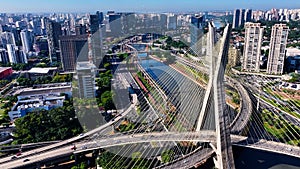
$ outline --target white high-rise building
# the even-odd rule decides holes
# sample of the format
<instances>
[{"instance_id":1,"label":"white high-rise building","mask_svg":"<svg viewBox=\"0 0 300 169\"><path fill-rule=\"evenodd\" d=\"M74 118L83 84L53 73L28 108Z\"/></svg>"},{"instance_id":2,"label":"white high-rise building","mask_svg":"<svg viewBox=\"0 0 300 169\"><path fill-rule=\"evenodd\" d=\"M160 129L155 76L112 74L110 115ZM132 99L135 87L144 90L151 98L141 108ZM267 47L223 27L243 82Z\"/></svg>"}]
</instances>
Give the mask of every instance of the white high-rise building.
<instances>
[{"instance_id":1,"label":"white high-rise building","mask_svg":"<svg viewBox=\"0 0 300 169\"><path fill-rule=\"evenodd\" d=\"M177 25L177 15L173 14L168 14L167 17L167 29L174 29L172 30L176 29Z\"/></svg>"},{"instance_id":2,"label":"white high-rise building","mask_svg":"<svg viewBox=\"0 0 300 169\"><path fill-rule=\"evenodd\" d=\"M15 46L11 44L7 44L7 48L9 60L9 62L13 64L13 63L17 63L16 53L15 50Z\"/></svg>"},{"instance_id":3,"label":"white high-rise building","mask_svg":"<svg viewBox=\"0 0 300 169\"><path fill-rule=\"evenodd\" d=\"M239 26L239 21L241 13L241 10L240 9L236 9L234 10L233 23L232 28L234 29L239 27L240 25Z\"/></svg>"},{"instance_id":4,"label":"white high-rise building","mask_svg":"<svg viewBox=\"0 0 300 169\"><path fill-rule=\"evenodd\" d=\"M76 70L78 81L79 97L82 98L95 98L95 71L96 67L93 63L85 61L81 62L77 62Z\"/></svg>"},{"instance_id":5,"label":"white high-rise building","mask_svg":"<svg viewBox=\"0 0 300 169\"><path fill-rule=\"evenodd\" d=\"M272 74L283 74L284 63L285 57L285 52L287 41L288 36L289 28L286 24L275 24L272 28L270 44L270 49L268 58L267 69L267 73Z\"/></svg>"},{"instance_id":6,"label":"white high-rise building","mask_svg":"<svg viewBox=\"0 0 300 169\"><path fill-rule=\"evenodd\" d=\"M27 53L30 51L30 45L28 36L27 31L21 31L20 34L22 44L23 48L23 50L26 54Z\"/></svg>"},{"instance_id":7,"label":"white high-rise building","mask_svg":"<svg viewBox=\"0 0 300 169\"><path fill-rule=\"evenodd\" d=\"M3 46L6 46L8 44L16 45L16 43L13 33L9 32L2 32L1 34L1 38L0 36L1 40L0 41Z\"/></svg>"},{"instance_id":8,"label":"white high-rise building","mask_svg":"<svg viewBox=\"0 0 300 169\"><path fill-rule=\"evenodd\" d=\"M260 68L260 60L261 50L261 46L263 34L264 27L261 27L260 23L255 23L247 22L245 25L245 43L243 56L242 63L242 69L243 71L254 72L259 72Z\"/></svg>"}]
</instances>

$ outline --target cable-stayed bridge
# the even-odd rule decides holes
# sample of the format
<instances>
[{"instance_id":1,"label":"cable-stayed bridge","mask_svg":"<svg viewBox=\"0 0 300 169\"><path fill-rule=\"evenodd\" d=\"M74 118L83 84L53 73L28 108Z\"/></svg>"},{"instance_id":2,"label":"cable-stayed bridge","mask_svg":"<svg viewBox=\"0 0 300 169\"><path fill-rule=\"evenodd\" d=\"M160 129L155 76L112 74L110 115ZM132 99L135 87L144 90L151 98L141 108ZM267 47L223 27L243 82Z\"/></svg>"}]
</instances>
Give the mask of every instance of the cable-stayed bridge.
<instances>
[{"instance_id":1,"label":"cable-stayed bridge","mask_svg":"<svg viewBox=\"0 0 300 169\"><path fill-rule=\"evenodd\" d=\"M240 113L245 113L247 116L235 116L238 118L230 118L230 112L225 103L224 80L224 75L230 30L228 25L224 30L223 37L217 45L213 40L215 31L212 25L209 26L208 45L211 52L207 52L208 59L205 60L211 65L208 71L210 77L206 85L201 86L186 77L188 72L182 72L171 69L162 64L140 58L135 59L137 69L144 72L146 78L153 86L154 90L141 92L137 95L144 98L144 102L140 102L138 107L142 111L141 116L135 120L140 122L134 131L119 135L109 135L105 137L107 128L121 124L117 122L125 117L135 118L129 115L136 113L136 103L131 104L119 117L103 126L87 133L83 136L70 139L53 145L28 152L23 153L22 157L12 161L4 159L0 160L1 166L5 168L14 168L27 166L40 166L45 161L72 154L79 154L99 149L120 146L119 154L126 152L132 152L135 146L145 142L147 147L159 147L157 152L149 152L145 149L138 150L145 156L151 157L166 150L164 142L166 142L167 147L174 147L177 154L182 155L177 162L162 166L166 168L171 166L184 167L192 167L194 162L202 162L200 156L204 158L215 156L215 165L219 168L234 168L234 160L231 145L234 144L260 149L264 149L287 154L299 157L299 147L294 147L289 145L272 142L268 139L250 138L234 135L230 135L231 132L240 134L240 130L237 126L245 127L251 114L252 108L251 99L246 95L242 97L242 107ZM195 145L201 144L200 148L195 152L191 149L183 152L178 146L178 143L183 143L188 142ZM257 135L266 138L270 137L266 132L260 129L261 124L257 124L257 130L252 131ZM245 94L245 89L235 81L228 78L227 82L232 83L238 86L243 94ZM69 145L74 143L79 147L77 151L71 150ZM277 151L271 148L276 145L282 151ZM184 161L198 156L199 160ZM23 163L24 158L30 158L30 161ZM144 89L137 85L133 87L142 90ZM198 70L197 64L193 69ZM147 118L149 122L142 121ZM135 57L138 57L138 51ZM259 122L254 120L254 123ZM151 124L146 125L142 123Z\"/></svg>"}]
</instances>

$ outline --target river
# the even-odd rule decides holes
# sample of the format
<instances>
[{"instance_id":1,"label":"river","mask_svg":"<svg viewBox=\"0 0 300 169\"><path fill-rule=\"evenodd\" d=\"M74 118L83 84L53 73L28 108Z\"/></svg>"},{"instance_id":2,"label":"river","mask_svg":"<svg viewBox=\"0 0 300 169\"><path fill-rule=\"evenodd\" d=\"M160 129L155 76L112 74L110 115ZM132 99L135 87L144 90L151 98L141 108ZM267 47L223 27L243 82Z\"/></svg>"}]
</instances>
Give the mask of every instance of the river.
<instances>
[{"instance_id":1,"label":"river","mask_svg":"<svg viewBox=\"0 0 300 169\"><path fill-rule=\"evenodd\" d=\"M298 158L289 156L266 151L253 149L249 148L234 146L233 145L233 150L235 162L236 169L300 169L300 159Z\"/></svg>"},{"instance_id":2,"label":"river","mask_svg":"<svg viewBox=\"0 0 300 169\"><path fill-rule=\"evenodd\" d=\"M271 152L243 147L233 146L233 150L235 162L236 169L300 169L300 159L298 158ZM172 95L174 89L180 91L182 86L182 82L178 82L175 78L185 79L189 83L193 83L188 79L181 74L168 66L162 63L152 59L147 59L147 53L140 53L139 57L141 60L140 64L150 75L158 84L163 86L164 80L167 77L171 79L173 78L173 83L169 83L167 87L170 90L166 90L166 94L170 96ZM199 101L192 100L188 100L188 102L184 101L183 104L187 104L193 107L193 104L199 103ZM143 50L143 47L138 45L137 49ZM192 121L198 118L192 116L193 120L189 118ZM192 96L192 93L188 93L188 95ZM195 111L195 107L191 110ZM184 90L188 90L185 87ZM184 111L179 113L185 113ZM182 99L179 101L183 101Z\"/></svg>"}]
</instances>

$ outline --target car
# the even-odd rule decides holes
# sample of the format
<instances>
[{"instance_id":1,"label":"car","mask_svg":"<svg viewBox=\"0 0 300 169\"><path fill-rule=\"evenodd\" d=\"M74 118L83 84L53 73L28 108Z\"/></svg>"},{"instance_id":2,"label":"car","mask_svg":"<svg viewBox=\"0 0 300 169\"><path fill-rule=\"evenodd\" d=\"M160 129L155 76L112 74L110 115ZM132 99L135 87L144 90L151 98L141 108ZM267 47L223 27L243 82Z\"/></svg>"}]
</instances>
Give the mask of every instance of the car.
<instances>
[{"instance_id":1,"label":"car","mask_svg":"<svg viewBox=\"0 0 300 169\"><path fill-rule=\"evenodd\" d=\"M29 159L24 159L23 162L31 161Z\"/></svg>"},{"instance_id":2,"label":"car","mask_svg":"<svg viewBox=\"0 0 300 169\"><path fill-rule=\"evenodd\" d=\"M71 150L76 150L77 149L75 145L74 144L71 148Z\"/></svg>"},{"instance_id":3,"label":"car","mask_svg":"<svg viewBox=\"0 0 300 169\"><path fill-rule=\"evenodd\" d=\"M80 137L84 136L84 133L82 133L79 135Z\"/></svg>"},{"instance_id":4,"label":"car","mask_svg":"<svg viewBox=\"0 0 300 169\"><path fill-rule=\"evenodd\" d=\"M12 159L16 159L17 157L15 155L10 158Z\"/></svg>"},{"instance_id":5,"label":"car","mask_svg":"<svg viewBox=\"0 0 300 169\"><path fill-rule=\"evenodd\" d=\"M21 151L17 153L16 156L19 156L23 153Z\"/></svg>"},{"instance_id":6,"label":"car","mask_svg":"<svg viewBox=\"0 0 300 169\"><path fill-rule=\"evenodd\" d=\"M95 134L90 138L93 139L94 139L98 137L100 135L96 133L97 134Z\"/></svg>"},{"instance_id":7,"label":"car","mask_svg":"<svg viewBox=\"0 0 300 169\"><path fill-rule=\"evenodd\" d=\"M86 147L85 145L80 148L82 149L87 149L87 145Z\"/></svg>"}]
</instances>

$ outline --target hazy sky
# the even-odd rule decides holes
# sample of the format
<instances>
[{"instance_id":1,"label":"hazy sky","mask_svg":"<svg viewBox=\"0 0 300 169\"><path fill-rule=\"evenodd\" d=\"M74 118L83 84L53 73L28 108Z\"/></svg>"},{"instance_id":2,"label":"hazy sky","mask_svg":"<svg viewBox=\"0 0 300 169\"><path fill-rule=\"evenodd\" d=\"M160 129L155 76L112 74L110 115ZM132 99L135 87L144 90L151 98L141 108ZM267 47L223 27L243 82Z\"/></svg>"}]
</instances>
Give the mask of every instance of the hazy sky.
<instances>
[{"instance_id":1,"label":"hazy sky","mask_svg":"<svg viewBox=\"0 0 300 169\"><path fill-rule=\"evenodd\" d=\"M274 8L300 8L300 0L0 0L0 13L5 12L90 12L98 10L103 11L111 10L120 11L127 11L150 12L165 12L169 11L174 12L179 12L214 10L231 10L237 8L267 9Z\"/></svg>"}]
</instances>

